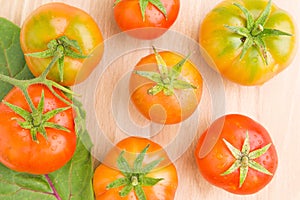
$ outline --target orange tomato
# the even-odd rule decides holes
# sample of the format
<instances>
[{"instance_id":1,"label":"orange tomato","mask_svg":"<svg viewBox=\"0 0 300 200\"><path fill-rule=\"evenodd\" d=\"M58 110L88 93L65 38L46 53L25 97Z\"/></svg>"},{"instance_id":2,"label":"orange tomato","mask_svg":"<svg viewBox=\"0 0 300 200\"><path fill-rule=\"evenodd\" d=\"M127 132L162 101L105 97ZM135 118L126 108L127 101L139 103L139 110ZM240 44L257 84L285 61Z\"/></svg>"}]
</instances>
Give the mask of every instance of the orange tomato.
<instances>
[{"instance_id":1,"label":"orange tomato","mask_svg":"<svg viewBox=\"0 0 300 200\"><path fill-rule=\"evenodd\" d=\"M95 194L97 200L103 199L108 200L112 199L115 200L135 200L142 199L141 194L144 194L147 200L156 200L160 199L169 200L173 200L174 198L178 183L177 172L175 167L169 159L167 153L163 150L161 146L145 138L129 137L117 143L115 148L110 151L102 163L95 170L93 181L93 186ZM138 167L137 161L137 157L141 156L143 150L144 152L144 158L140 160L140 167ZM119 168L124 168L124 158L126 161L128 170L123 170ZM149 172L143 171L151 165L153 166ZM115 180L123 180L123 184L119 183L120 186L116 185L117 181ZM152 165L154 161L158 165ZM115 183L115 187L111 186ZM122 155L122 160L120 156L120 155Z\"/></svg>"},{"instance_id":2,"label":"orange tomato","mask_svg":"<svg viewBox=\"0 0 300 200\"><path fill-rule=\"evenodd\" d=\"M149 94L149 90L159 84L135 73L132 73L130 80L130 88L131 100L135 106L140 112L142 115L148 119L158 123L173 124L178 123L188 118L196 109L201 99L203 83L202 77L196 66L188 60L182 64L182 69L178 78L179 80L186 81L186 84L192 85L192 87L183 89L174 88L174 93L168 96L163 90L155 95ZM135 71L158 72L158 65L155 54L150 54L140 60L134 69ZM174 66L183 60L184 57L173 52L165 51L163 52L159 52L159 54L165 62L169 71ZM172 85L173 78L169 78L170 84ZM166 86L167 88L169 83L168 82Z\"/></svg>"}]
</instances>

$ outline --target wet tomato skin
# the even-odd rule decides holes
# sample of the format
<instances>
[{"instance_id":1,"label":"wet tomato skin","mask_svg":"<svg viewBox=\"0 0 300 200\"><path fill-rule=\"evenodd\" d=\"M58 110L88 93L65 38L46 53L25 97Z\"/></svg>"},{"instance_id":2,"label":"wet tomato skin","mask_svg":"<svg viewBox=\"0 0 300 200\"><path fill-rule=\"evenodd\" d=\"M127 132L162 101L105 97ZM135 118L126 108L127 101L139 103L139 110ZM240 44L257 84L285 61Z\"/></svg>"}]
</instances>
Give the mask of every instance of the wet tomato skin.
<instances>
[{"instance_id":1,"label":"wet tomato skin","mask_svg":"<svg viewBox=\"0 0 300 200\"><path fill-rule=\"evenodd\" d=\"M18 120L23 120L19 115L15 113L7 106L3 102L0 105L0 116L1 120L0 129L0 162L4 165L13 170L20 172L24 172L32 174L48 174L64 166L71 158L75 152L76 144L76 137L73 112L71 108L56 115L48 121L58 124L67 128L70 132L50 128L46 128L47 134L47 139L38 133L37 136L37 142L33 141L29 129L24 129L18 124ZM67 105L52 94L49 89L41 85L33 85L28 88L29 94L35 106L37 106L40 100L42 91L43 89L45 96L45 102L44 113L60 107L67 107ZM17 88L13 88L3 100L20 107L28 111L31 111L25 99L23 93ZM66 97L59 90L54 90L59 94L66 99Z\"/></svg>"}]
</instances>

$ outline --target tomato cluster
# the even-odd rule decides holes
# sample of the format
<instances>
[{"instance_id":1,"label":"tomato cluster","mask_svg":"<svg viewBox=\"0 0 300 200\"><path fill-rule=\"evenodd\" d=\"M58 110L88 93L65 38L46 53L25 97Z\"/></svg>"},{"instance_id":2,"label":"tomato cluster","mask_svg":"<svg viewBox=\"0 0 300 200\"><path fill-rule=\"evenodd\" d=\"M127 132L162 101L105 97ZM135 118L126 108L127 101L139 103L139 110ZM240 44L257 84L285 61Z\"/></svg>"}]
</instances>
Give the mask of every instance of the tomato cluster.
<instances>
[{"instance_id":1,"label":"tomato cluster","mask_svg":"<svg viewBox=\"0 0 300 200\"><path fill-rule=\"evenodd\" d=\"M61 3L49 3L38 8L28 16L21 29L20 40L28 67L36 78L24 81L14 79L0 75L0 79L16 86L9 92L0 105L0 162L12 170L34 174L47 174L59 169L71 159L75 151L77 140L75 118L72 102L65 93L72 93L66 86L71 86L86 80L103 57L103 37L98 25L89 14L77 8ZM286 68L294 57L296 48L296 37L295 24L289 14L267 0L224 0L205 16L200 28L199 43L202 55L208 64L225 78L242 85L261 85ZM199 139L194 155L200 172L208 182L236 194L252 194L264 188L272 179L276 171L278 162L276 149L268 132L262 125L246 116L238 114L223 115L211 124ZM202 97L203 83L202 76L197 67L189 60L189 56L183 56L171 51L158 52L153 46L154 53L141 58L133 70L129 82L130 99L137 109L146 119L162 124L176 124L188 119L196 110ZM162 147L146 138L131 137L118 142L95 171L93 181L94 192L97 199L159 199L170 200L174 198L178 184L178 180L176 168ZM116 0L113 8L115 20L121 30L136 38L149 40L159 37L167 31L177 18L180 5L179 0Z\"/></svg>"},{"instance_id":2,"label":"tomato cluster","mask_svg":"<svg viewBox=\"0 0 300 200\"><path fill-rule=\"evenodd\" d=\"M74 93L64 86L70 86L81 82L85 80L97 65L101 59L103 51L103 41L102 34L96 23L89 14L80 9L61 3L49 3L38 8L27 17L21 29L20 36L20 44L24 54L28 68L36 78L29 80L19 80L0 74L0 79L15 86L7 95L0 104L0 114L1 118L0 133L0 162L4 165L13 170L33 174L47 174L55 171L63 167L73 156L76 148L77 140L77 133L75 121L77 113L76 107L68 97Z\"/></svg>"}]
</instances>

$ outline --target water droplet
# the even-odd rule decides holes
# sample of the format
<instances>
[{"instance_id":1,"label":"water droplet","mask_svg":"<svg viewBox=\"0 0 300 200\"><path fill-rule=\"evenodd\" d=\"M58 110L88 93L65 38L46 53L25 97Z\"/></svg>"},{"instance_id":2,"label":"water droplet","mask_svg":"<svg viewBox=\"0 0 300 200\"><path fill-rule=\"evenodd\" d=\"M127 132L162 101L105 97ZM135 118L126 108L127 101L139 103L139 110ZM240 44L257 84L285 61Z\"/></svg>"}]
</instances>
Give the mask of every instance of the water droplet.
<instances>
[{"instance_id":1,"label":"water droplet","mask_svg":"<svg viewBox=\"0 0 300 200\"><path fill-rule=\"evenodd\" d=\"M52 150L50 151L56 151L57 149L57 145L53 146L52 145L50 149Z\"/></svg>"},{"instance_id":2,"label":"water droplet","mask_svg":"<svg viewBox=\"0 0 300 200\"><path fill-rule=\"evenodd\" d=\"M217 154L217 159L221 160L223 157L223 155L221 154Z\"/></svg>"},{"instance_id":3,"label":"water droplet","mask_svg":"<svg viewBox=\"0 0 300 200\"><path fill-rule=\"evenodd\" d=\"M25 137L22 137L22 141L24 142L28 141L28 137L27 136L23 136Z\"/></svg>"},{"instance_id":4,"label":"water droplet","mask_svg":"<svg viewBox=\"0 0 300 200\"><path fill-rule=\"evenodd\" d=\"M265 160L261 163L263 163L263 165L267 165L267 162Z\"/></svg>"},{"instance_id":5,"label":"water droplet","mask_svg":"<svg viewBox=\"0 0 300 200\"><path fill-rule=\"evenodd\" d=\"M54 140L58 139L57 138L57 135L53 135L52 138Z\"/></svg>"}]
</instances>

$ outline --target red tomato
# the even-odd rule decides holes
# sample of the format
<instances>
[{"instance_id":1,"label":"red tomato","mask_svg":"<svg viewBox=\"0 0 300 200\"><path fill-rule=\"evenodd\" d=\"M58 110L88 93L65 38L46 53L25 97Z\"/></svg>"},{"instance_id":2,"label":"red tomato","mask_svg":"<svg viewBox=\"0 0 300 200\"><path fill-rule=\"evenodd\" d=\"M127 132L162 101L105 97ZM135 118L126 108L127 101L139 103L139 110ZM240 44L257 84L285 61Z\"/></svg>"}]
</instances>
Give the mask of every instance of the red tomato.
<instances>
[{"instance_id":1,"label":"red tomato","mask_svg":"<svg viewBox=\"0 0 300 200\"><path fill-rule=\"evenodd\" d=\"M25 55L26 62L30 70L34 76L39 76L50 63L56 53L62 55L58 61L48 74L48 78L66 86L70 86L84 81L90 74L102 58L103 50L103 39L102 34L97 24L90 15L82 10L63 3L54 2L43 5L32 12L25 20L21 29L20 38L21 47ZM47 56L35 55L40 52L47 52ZM58 64L62 62L62 66Z\"/></svg>"},{"instance_id":2,"label":"red tomato","mask_svg":"<svg viewBox=\"0 0 300 200\"><path fill-rule=\"evenodd\" d=\"M140 199L155 200L159 199L168 200L173 200L174 198L178 183L177 172L175 167L169 159L167 153L163 150L161 146L145 138L129 137L117 143L116 148L111 150L107 155L103 163L98 166L95 172L93 180L93 186L95 194L97 200L103 199L126 200L142 200ZM142 151L144 151L144 157L138 162L136 162L138 157L142 155ZM143 171L151 165L150 173L148 170ZM123 184L116 180L123 180ZM127 170L123 170L120 168L127 168ZM152 165L156 161L156 165ZM140 167L136 164L139 163ZM116 187L112 187L113 184Z\"/></svg>"},{"instance_id":3,"label":"red tomato","mask_svg":"<svg viewBox=\"0 0 300 200\"><path fill-rule=\"evenodd\" d=\"M32 100L33 104L37 107L41 99L41 94L44 90L44 101L43 116L52 111L58 108L66 108L66 110L60 112L45 122L46 139L39 131L36 136L36 141L33 140L33 136L31 132L34 128L38 128L43 123L37 123L38 121L43 120L43 118L35 117L35 119L26 124L24 118L17 114L9 107L3 103L0 104L0 162L4 165L13 170L20 172L24 172L34 174L47 174L60 168L68 162L74 154L76 146L76 134L74 128L74 121L72 109L67 105L52 94L48 88L42 85L32 85L28 87L28 92ZM13 88L4 99L4 101L22 108L33 116L34 115L24 97L23 93L17 88ZM51 123L61 126L68 130L59 130L55 128L50 128ZM59 90L54 90L64 98L67 99ZM23 128L26 126L32 126L31 129ZM20 127L22 122L24 127Z\"/></svg>"},{"instance_id":4,"label":"red tomato","mask_svg":"<svg viewBox=\"0 0 300 200\"><path fill-rule=\"evenodd\" d=\"M114 16L117 23L121 30L127 33L132 36L141 39L152 39L156 38L160 36L168 30L177 18L180 6L180 0L160 0L155 2L160 2L161 6L156 6L152 3L144 4L149 0L116 0L114 10ZM144 20L142 15L141 6L141 1L143 5L147 5L145 8ZM160 11L160 7L163 7ZM165 8L165 14L163 11Z\"/></svg>"},{"instance_id":5,"label":"red tomato","mask_svg":"<svg viewBox=\"0 0 300 200\"><path fill-rule=\"evenodd\" d=\"M224 189L230 192L238 194L252 194L264 188L271 180L277 168L278 160L275 147L266 129L259 124L248 117L241 115L234 114L224 116L216 120L201 136L195 151L195 155L198 167L202 175L207 181L216 186Z\"/></svg>"},{"instance_id":6,"label":"red tomato","mask_svg":"<svg viewBox=\"0 0 300 200\"><path fill-rule=\"evenodd\" d=\"M202 94L203 81L200 73L194 64L187 60L182 65L181 71L177 73L178 77L174 78L166 74L165 83L158 83L142 76L136 72L146 72L155 73L159 72L157 59L155 53L142 58L135 67L135 73L132 73L130 80L130 88L131 100L135 106L144 117L155 122L163 124L173 124L178 123L188 118L196 109L200 101ZM159 55L165 63L169 72L170 70L184 59L182 56L172 52L159 52ZM150 90L161 85L164 87L162 91L154 94L150 94ZM186 88L182 87L175 88L176 80L185 81ZM170 90L171 94L168 94L169 86L171 86Z\"/></svg>"}]
</instances>

